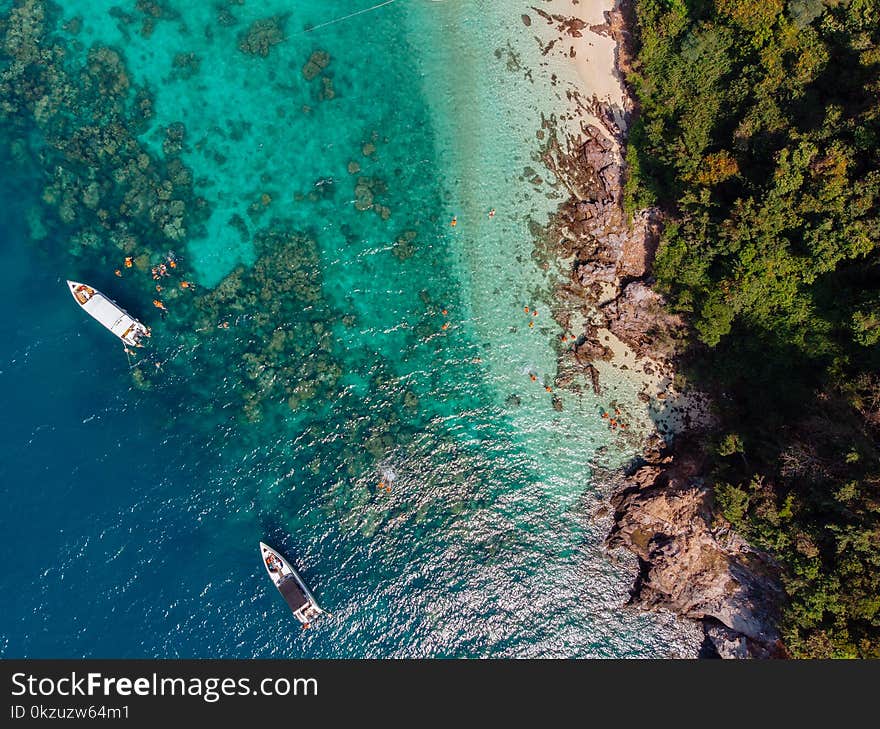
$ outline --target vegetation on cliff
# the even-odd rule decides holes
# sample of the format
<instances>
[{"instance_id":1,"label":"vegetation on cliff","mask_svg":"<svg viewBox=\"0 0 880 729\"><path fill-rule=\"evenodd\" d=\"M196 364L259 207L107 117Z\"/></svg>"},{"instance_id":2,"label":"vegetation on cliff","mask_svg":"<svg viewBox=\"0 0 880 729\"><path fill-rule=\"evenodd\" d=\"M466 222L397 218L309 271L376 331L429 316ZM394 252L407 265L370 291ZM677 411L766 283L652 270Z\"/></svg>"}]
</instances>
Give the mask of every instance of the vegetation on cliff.
<instances>
[{"instance_id":1,"label":"vegetation on cliff","mask_svg":"<svg viewBox=\"0 0 880 729\"><path fill-rule=\"evenodd\" d=\"M880 261L880 0L635 0L634 12L635 56L628 76L641 108L629 138L627 200L630 210L659 204L668 218L655 265L657 284L675 310L688 316L694 331L683 362L691 380L714 393L723 427L716 444L713 474L718 506L744 535L773 554L782 566L788 599L782 626L788 650L797 657L880 657Z\"/></svg>"}]
</instances>

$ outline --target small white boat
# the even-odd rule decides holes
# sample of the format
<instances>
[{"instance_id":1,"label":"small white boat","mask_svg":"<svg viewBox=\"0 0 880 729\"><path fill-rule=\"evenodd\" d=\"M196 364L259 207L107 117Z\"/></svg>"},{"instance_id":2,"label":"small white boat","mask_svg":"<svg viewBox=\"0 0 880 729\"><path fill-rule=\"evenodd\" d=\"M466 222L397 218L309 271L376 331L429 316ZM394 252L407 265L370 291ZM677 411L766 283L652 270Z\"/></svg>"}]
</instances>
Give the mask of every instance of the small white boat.
<instances>
[{"instance_id":1,"label":"small white boat","mask_svg":"<svg viewBox=\"0 0 880 729\"><path fill-rule=\"evenodd\" d=\"M295 616L302 624L304 628L308 628L312 620L325 612L317 603L315 599L296 570L275 550L264 543L260 541L260 548L262 559L271 580L289 605Z\"/></svg>"},{"instance_id":2,"label":"small white boat","mask_svg":"<svg viewBox=\"0 0 880 729\"><path fill-rule=\"evenodd\" d=\"M81 308L98 321L120 339L126 345L137 347L143 346L139 341L144 337L150 337L150 329L132 317L114 302L97 290L87 285L77 282L68 280L67 283L71 293Z\"/></svg>"}]
</instances>

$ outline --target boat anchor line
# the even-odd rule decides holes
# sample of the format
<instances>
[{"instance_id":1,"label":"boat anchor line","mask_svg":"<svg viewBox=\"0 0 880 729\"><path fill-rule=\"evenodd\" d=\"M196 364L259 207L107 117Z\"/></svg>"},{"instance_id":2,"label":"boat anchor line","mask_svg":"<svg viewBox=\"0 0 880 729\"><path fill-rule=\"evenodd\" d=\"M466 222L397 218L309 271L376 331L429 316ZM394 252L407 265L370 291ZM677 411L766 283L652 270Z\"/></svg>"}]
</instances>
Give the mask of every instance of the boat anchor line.
<instances>
[{"instance_id":1,"label":"boat anchor line","mask_svg":"<svg viewBox=\"0 0 880 729\"><path fill-rule=\"evenodd\" d=\"M387 0L373 5L367 8L357 11L348 14L316 25L303 30L302 34L312 33L317 30L322 29L364 14L369 13L396 2L396 0ZM431 0L434 2L443 2L446 0ZM288 36L285 41L291 39Z\"/></svg>"},{"instance_id":2,"label":"boat anchor line","mask_svg":"<svg viewBox=\"0 0 880 729\"><path fill-rule=\"evenodd\" d=\"M380 8L394 3L397 0L385 0L385 1L372 6L346 15L317 25L310 28L304 29L306 33L314 32L316 30L336 24L357 16L371 12Z\"/></svg>"}]
</instances>

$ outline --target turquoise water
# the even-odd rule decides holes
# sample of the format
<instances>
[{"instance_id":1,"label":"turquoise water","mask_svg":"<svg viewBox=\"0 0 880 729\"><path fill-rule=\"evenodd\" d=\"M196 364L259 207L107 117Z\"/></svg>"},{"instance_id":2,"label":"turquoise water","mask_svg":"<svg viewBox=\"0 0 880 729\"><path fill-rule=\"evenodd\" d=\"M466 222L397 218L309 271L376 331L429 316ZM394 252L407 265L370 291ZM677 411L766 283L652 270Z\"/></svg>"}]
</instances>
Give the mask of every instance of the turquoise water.
<instances>
[{"instance_id":1,"label":"turquoise water","mask_svg":"<svg viewBox=\"0 0 880 729\"><path fill-rule=\"evenodd\" d=\"M597 413L613 399L639 424L644 417L630 384L608 381L602 397L556 386L556 360L563 332L550 314L560 270L535 255L534 235L563 197L540 159L540 119L561 105L551 74L521 17L528 3L399 1L330 26L320 24L368 7L369 2L66 2L36 23L7 22L5 73L17 82L5 87L2 286L10 299L28 304L1 314L2 379L13 417L4 421L5 554L38 545L30 559L10 561L2 574L2 656L328 657L627 656L690 655L695 647L692 631L671 618L623 609L633 565L601 548L608 520L594 516L608 487L592 471L624 464L637 446L606 431ZM150 346L132 358L71 303L65 278L89 281L154 328ZM331 617L302 633L265 577L256 549L262 538L296 563ZM156 282L149 273L173 251L176 267ZM32 48L56 47L49 63L34 66ZM274 17L276 24L247 41L253 22ZM150 303L155 297L168 307L166 319Z\"/></svg>"}]
</instances>

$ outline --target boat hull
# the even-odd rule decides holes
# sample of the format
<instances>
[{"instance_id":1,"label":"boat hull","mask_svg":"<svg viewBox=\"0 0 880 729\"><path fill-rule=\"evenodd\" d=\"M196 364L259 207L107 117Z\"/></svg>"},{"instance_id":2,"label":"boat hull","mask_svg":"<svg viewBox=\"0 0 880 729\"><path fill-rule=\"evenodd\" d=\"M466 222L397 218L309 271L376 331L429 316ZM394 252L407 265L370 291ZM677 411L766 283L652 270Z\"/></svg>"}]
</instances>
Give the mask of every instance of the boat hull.
<instances>
[{"instance_id":1,"label":"boat hull","mask_svg":"<svg viewBox=\"0 0 880 729\"><path fill-rule=\"evenodd\" d=\"M136 347L142 346L141 341L144 337L150 337L150 330L110 299L94 288L85 284L68 280L67 284L74 299L80 307L115 335L126 345Z\"/></svg>"},{"instance_id":2,"label":"boat hull","mask_svg":"<svg viewBox=\"0 0 880 729\"><path fill-rule=\"evenodd\" d=\"M290 607L296 617L304 627L308 627L312 620L325 612L319 605L299 574L287 560L276 550L260 541L260 550L263 563L271 580Z\"/></svg>"}]
</instances>

